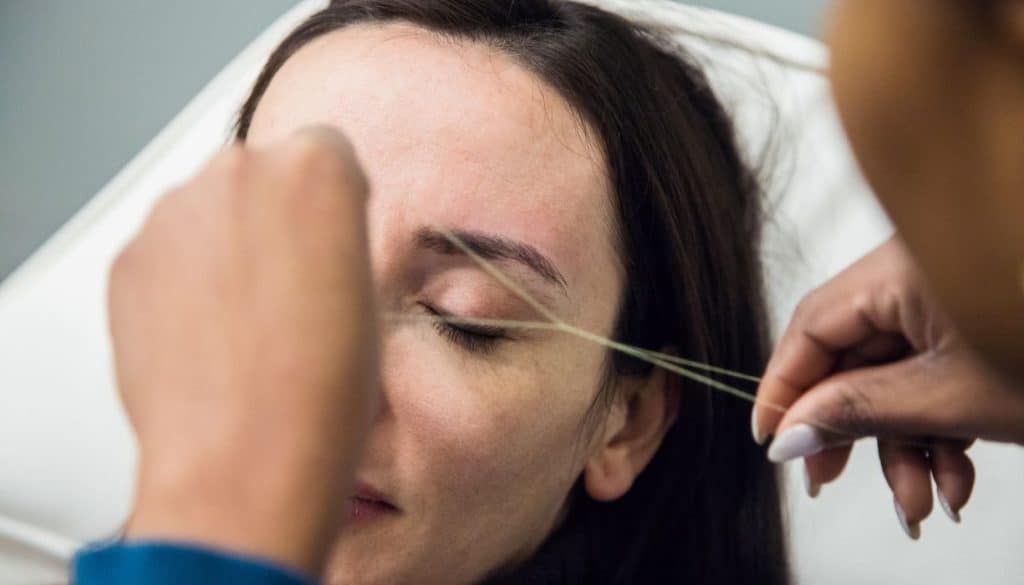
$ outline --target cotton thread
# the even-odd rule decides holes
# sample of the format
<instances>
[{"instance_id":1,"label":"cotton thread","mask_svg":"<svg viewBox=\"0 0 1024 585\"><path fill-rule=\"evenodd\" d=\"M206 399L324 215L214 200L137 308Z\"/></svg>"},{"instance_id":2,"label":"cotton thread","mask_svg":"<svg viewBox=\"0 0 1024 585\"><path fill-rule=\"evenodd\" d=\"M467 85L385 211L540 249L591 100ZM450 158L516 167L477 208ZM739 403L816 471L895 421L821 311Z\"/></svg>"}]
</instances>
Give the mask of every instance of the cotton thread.
<instances>
[{"instance_id":1,"label":"cotton thread","mask_svg":"<svg viewBox=\"0 0 1024 585\"><path fill-rule=\"evenodd\" d=\"M788 407L764 400L751 393L690 370L688 367L754 382L761 382L759 377L700 362L645 349L618 342L566 323L491 263L473 250L454 233L442 226L432 227L488 274L542 316L546 321L517 321L457 318L431 315L428 319L454 323L458 322L526 329L544 329L560 331L634 357L696 382L700 383L755 405L783 414L788 413ZM802 420L808 424L826 432L841 436L855 436L821 421Z\"/></svg>"},{"instance_id":2,"label":"cotton thread","mask_svg":"<svg viewBox=\"0 0 1024 585\"><path fill-rule=\"evenodd\" d=\"M566 323L491 263L476 253L455 234L444 227L434 226L435 230L492 277L536 311L548 321L527 321L471 318L436 315L419 317L392 313L384 314L385 318L393 320L414 320L439 321L454 324L473 324L506 328L553 330L566 333L637 358L681 376L761 407L782 414L788 413L789 407L767 401L753 394L690 370L684 366L758 383L762 381L759 377L701 362L633 346L616 341ZM836 436L858 439L857 435L818 420L803 418L801 422ZM885 439L892 443L928 450L933 446L929 443L909 440Z\"/></svg>"}]
</instances>

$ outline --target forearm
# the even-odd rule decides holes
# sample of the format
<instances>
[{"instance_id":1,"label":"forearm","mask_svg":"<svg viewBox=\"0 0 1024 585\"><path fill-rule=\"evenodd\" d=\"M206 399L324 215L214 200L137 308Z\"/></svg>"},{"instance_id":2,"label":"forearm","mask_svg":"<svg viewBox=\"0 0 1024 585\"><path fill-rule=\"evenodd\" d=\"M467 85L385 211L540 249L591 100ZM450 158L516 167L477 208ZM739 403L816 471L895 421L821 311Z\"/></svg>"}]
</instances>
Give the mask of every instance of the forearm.
<instances>
[{"instance_id":1,"label":"forearm","mask_svg":"<svg viewBox=\"0 0 1024 585\"><path fill-rule=\"evenodd\" d=\"M377 372L376 325L366 223L367 184L350 145L334 130L312 127L259 151L236 145L222 151L192 180L164 196L111 268L108 301L118 389L140 445L136 505L125 532L126 541L182 542L267 560L318 579L336 538L375 403Z\"/></svg>"},{"instance_id":2,"label":"forearm","mask_svg":"<svg viewBox=\"0 0 1024 585\"><path fill-rule=\"evenodd\" d=\"M337 457L326 453L317 460L312 456L276 458L268 454L261 460L244 455L244 446L240 446L233 460L197 459L181 464L163 461L145 463L139 477L135 507L125 530L126 541L162 541L185 542L264 559L311 577L319 576L338 531L345 496L350 487L349 469L342 469Z\"/></svg>"},{"instance_id":3,"label":"forearm","mask_svg":"<svg viewBox=\"0 0 1024 585\"><path fill-rule=\"evenodd\" d=\"M1024 39L1011 21L994 17L988 10L1005 2L856 0L843 3L837 12L830 37L833 49L832 81L842 120L864 172L938 296L968 340L1001 368L1024 380Z\"/></svg>"}]
</instances>

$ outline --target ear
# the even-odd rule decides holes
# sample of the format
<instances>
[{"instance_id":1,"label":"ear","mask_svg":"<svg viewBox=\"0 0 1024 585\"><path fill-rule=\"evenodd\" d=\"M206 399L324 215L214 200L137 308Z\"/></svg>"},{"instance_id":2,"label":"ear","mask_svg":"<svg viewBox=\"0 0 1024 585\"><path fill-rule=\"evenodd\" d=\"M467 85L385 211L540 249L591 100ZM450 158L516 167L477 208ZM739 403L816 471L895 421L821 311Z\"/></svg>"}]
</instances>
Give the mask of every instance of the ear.
<instances>
[{"instance_id":1,"label":"ear","mask_svg":"<svg viewBox=\"0 0 1024 585\"><path fill-rule=\"evenodd\" d=\"M584 484L589 495L596 500L608 502L616 500L628 492L635 480L653 458L669 429L677 418L679 405L679 393L668 373L660 368L655 368L645 379L625 379L621 382L630 386L616 389L619 396L606 419L599 442L584 466Z\"/></svg>"}]
</instances>

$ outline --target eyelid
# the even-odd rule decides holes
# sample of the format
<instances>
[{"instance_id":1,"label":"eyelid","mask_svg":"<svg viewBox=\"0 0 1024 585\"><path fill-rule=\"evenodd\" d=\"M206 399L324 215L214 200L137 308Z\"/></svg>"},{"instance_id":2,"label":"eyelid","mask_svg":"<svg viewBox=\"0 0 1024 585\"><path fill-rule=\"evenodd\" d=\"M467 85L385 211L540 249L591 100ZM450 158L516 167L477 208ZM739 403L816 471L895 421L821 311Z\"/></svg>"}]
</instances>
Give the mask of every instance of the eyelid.
<instances>
[{"instance_id":1,"label":"eyelid","mask_svg":"<svg viewBox=\"0 0 1024 585\"><path fill-rule=\"evenodd\" d=\"M506 335L509 333L506 328L496 325L486 324L487 319L479 319L482 323L477 323L478 319L473 317L458 315L450 311L444 309L425 300L417 301L417 304L427 311L430 315L437 318L436 321L448 324L454 327L482 335L493 336Z\"/></svg>"},{"instance_id":2,"label":"eyelid","mask_svg":"<svg viewBox=\"0 0 1024 585\"><path fill-rule=\"evenodd\" d=\"M437 308L425 305L429 312L439 318L439 321L456 328L481 335L497 337L508 333L505 329L497 326L474 323L472 318L466 317L461 317Z\"/></svg>"},{"instance_id":3,"label":"eyelid","mask_svg":"<svg viewBox=\"0 0 1024 585\"><path fill-rule=\"evenodd\" d=\"M493 351L500 342L508 339L507 331L498 327L468 324L453 323L448 319L458 319L458 317L425 303L420 303L426 310L437 318L433 320L434 328L443 336L453 343L468 351L481 354Z\"/></svg>"}]
</instances>

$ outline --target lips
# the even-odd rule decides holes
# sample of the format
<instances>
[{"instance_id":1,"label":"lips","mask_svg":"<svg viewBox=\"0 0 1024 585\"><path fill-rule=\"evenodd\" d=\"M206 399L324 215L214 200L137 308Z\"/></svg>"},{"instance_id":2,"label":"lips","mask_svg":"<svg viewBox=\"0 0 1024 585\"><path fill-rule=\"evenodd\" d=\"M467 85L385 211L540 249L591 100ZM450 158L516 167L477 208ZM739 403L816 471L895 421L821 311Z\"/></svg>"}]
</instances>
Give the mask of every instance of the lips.
<instances>
[{"instance_id":1,"label":"lips","mask_svg":"<svg viewBox=\"0 0 1024 585\"><path fill-rule=\"evenodd\" d=\"M386 505L394 508L394 505L385 494L371 485L357 479L354 486L354 493L353 498Z\"/></svg>"},{"instance_id":2,"label":"lips","mask_svg":"<svg viewBox=\"0 0 1024 585\"><path fill-rule=\"evenodd\" d=\"M383 492L364 482L356 480L354 494L349 500L346 512L346 519L349 524L363 524L392 514L396 514L400 511Z\"/></svg>"}]
</instances>

